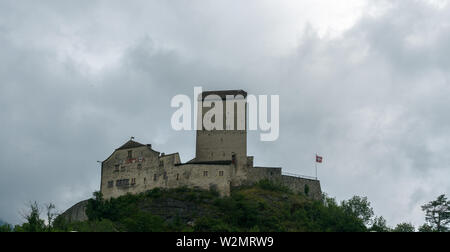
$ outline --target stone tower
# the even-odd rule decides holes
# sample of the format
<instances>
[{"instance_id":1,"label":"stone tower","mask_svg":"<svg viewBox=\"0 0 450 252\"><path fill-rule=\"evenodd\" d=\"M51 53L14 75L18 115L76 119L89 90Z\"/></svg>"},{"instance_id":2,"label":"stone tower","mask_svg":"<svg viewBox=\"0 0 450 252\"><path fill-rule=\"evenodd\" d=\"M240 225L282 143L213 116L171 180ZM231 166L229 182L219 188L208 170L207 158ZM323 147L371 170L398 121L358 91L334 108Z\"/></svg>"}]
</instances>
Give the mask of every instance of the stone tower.
<instances>
[{"instance_id":1,"label":"stone tower","mask_svg":"<svg viewBox=\"0 0 450 252\"><path fill-rule=\"evenodd\" d=\"M225 91L210 91L204 92L198 97L197 120L197 125L203 125L203 127L197 129L196 140L196 153L195 162L224 162L229 161L235 165L234 174L235 177L245 179L247 163L247 133L246 129L247 125L246 104L247 93L242 90L227 90ZM207 129L204 124L208 119L208 114L214 109L220 110L220 107L216 107L217 101L222 101L222 123L219 122L220 118L212 117L211 121L216 122L221 125L222 130L212 129ZM235 184L241 184L238 181L231 182Z\"/></svg>"}]
</instances>

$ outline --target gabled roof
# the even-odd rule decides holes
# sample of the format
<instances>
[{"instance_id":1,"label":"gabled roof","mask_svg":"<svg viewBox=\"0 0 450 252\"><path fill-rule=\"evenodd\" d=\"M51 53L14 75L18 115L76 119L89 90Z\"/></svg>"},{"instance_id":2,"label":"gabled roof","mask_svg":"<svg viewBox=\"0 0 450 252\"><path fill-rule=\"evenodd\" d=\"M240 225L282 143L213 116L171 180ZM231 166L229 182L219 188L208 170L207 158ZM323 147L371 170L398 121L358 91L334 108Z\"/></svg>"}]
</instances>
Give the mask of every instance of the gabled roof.
<instances>
[{"instance_id":1,"label":"gabled roof","mask_svg":"<svg viewBox=\"0 0 450 252\"><path fill-rule=\"evenodd\" d=\"M116 150L130 149L133 148L141 147L145 146L145 145L132 140L130 140L123 145L117 149Z\"/></svg>"}]
</instances>

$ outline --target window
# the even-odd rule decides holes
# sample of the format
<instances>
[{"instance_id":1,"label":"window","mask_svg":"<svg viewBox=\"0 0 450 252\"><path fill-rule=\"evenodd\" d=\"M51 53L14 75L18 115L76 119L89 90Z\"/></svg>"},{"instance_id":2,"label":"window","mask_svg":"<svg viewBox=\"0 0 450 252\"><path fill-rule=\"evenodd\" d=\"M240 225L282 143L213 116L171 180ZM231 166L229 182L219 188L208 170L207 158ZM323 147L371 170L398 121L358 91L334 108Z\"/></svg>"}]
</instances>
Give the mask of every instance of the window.
<instances>
[{"instance_id":1,"label":"window","mask_svg":"<svg viewBox=\"0 0 450 252\"><path fill-rule=\"evenodd\" d=\"M131 180L131 185L135 185L136 184L136 180L137 179L133 178Z\"/></svg>"},{"instance_id":2,"label":"window","mask_svg":"<svg viewBox=\"0 0 450 252\"><path fill-rule=\"evenodd\" d=\"M156 181L157 181L157 174L154 174L154 176L153 180Z\"/></svg>"},{"instance_id":3,"label":"window","mask_svg":"<svg viewBox=\"0 0 450 252\"><path fill-rule=\"evenodd\" d=\"M129 184L129 179L122 179L120 180L116 180L116 186L119 187L128 186Z\"/></svg>"},{"instance_id":4,"label":"window","mask_svg":"<svg viewBox=\"0 0 450 252\"><path fill-rule=\"evenodd\" d=\"M146 184L146 178L144 176L144 184Z\"/></svg>"},{"instance_id":5,"label":"window","mask_svg":"<svg viewBox=\"0 0 450 252\"><path fill-rule=\"evenodd\" d=\"M109 188L113 187L114 183L114 181L108 181L108 188Z\"/></svg>"},{"instance_id":6,"label":"window","mask_svg":"<svg viewBox=\"0 0 450 252\"><path fill-rule=\"evenodd\" d=\"M138 164L137 167L138 169L142 169L142 164Z\"/></svg>"},{"instance_id":7,"label":"window","mask_svg":"<svg viewBox=\"0 0 450 252\"><path fill-rule=\"evenodd\" d=\"M115 165L114 172L119 172L119 165Z\"/></svg>"},{"instance_id":8,"label":"window","mask_svg":"<svg viewBox=\"0 0 450 252\"><path fill-rule=\"evenodd\" d=\"M219 171L219 176L223 176L224 175L224 171Z\"/></svg>"},{"instance_id":9,"label":"window","mask_svg":"<svg viewBox=\"0 0 450 252\"><path fill-rule=\"evenodd\" d=\"M179 180L179 174L176 175L176 180Z\"/></svg>"},{"instance_id":10,"label":"window","mask_svg":"<svg viewBox=\"0 0 450 252\"><path fill-rule=\"evenodd\" d=\"M121 169L121 171L125 171L125 166L122 166Z\"/></svg>"},{"instance_id":11,"label":"window","mask_svg":"<svg viewBox=\"0 0 450 252\"><path fill-rule=\"evenodd\" d=\"M208 171L204 171L203 174L203 176L206 176L204 177L208 176Z\"/></svg>"},{"instance_id":12,"label":"window","mask_svg":"<svg viewBox=\"0 0 450 252\"><path fill-rule=\"evenodd\" d=\"M132 157L132 150L128 151L128 159L131 159Z\"/></svg>"},{"instance_id":13,"label":"window","mask_svg":"<svg viewBox=\"0 0 450 252\"><path fill-rule=\"evenodd\" d=\"M166 181L167 179L167 174L168 173L164 172L163 177Z\"/></svg>"},{"instance_id":14,"label":"window","mask_svg":"<svg viewBox=\"0 0 450 252\"><path fill-rule=\"evenodd\" d=\"M164 166L164 161L162 160L160 160L160 162L159 166L162 167Z\"/></svg>"}]
</instances>

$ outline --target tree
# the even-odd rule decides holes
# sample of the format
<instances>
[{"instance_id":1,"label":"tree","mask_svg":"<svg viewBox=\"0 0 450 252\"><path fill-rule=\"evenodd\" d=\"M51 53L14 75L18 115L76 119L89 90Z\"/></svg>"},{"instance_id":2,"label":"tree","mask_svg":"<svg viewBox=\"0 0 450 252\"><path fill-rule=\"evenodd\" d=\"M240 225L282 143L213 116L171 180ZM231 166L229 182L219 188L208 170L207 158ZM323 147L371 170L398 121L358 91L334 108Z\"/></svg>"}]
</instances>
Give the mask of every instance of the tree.
<instances>
[{"instance_id":1,"label":"tree","mask_svg":"<svg viewBox=\"0 0 450 252\"><path fill-rule=\"evenodd\" d=\"M415 232L415 227L410 223L401 223L399 224L391 231L396 232Z\"/></svg>"},{"instance_id":2,"label":"tree","mask_svg":"<svg viewBox=\"0 0 450 252\"><path fill-rule=\"evenodd\" d=\"M35 203L30 203L30 212L26 214L23 215L23 217L27 222L22 225L21 227L17 228L15 229L19 231L30 232L41 232L45 231L45 224L44 220L40 219L40 211L37 202L33 202Z\"/></svg>"},{"instance_id":3,"label":"tree","mask_svg":"<svg viewBox=\"0 0 450 252\"><path fill-rule=\"evenodd\" d=\"M48 221L47 229L48 231L52 231L53 223L55 219L58 215L55 211L55 205L51 203L50 203L46 205L47 215L47 223Z\"/></svg>"},{"instance_id":4,"label":"tree","mask_svg":"<svg viewBox=\"0 0 450 252\"><path fill-rule=\"evenodd\" d=\"M370 229L370 231L377 232L389 232L392 230L387 226L387 222L384 218L384 217L381 216L379 217L374 218L373 223Z\"/></svg>"},{"instance_id":5,"label":"tree","mask_svg":"<svg viewBox=\"0 0 450 252\"><path fill-rule=\"evenodd\" d=\"M429 230L430 226L432 231L441 232L448 232L450 229L449 224L450 226L450 201L448 201L444 194L439 196L436 200L430 202L422 206L422 209L425 213L426 226L422 226L422 230Z\"/></svg>"},{"instance_id":6,"label":"tree","mask_svg":"<svg viewBox=\"0 0 450 252\"><path fill-rule=\"evenodd\" d=\"M5 223L2 225L0 225L0 233L5 232L12 232L13 230L12 226L9 224Z\"/></svg>"},{"instance_id":7,"label":"tree","mask_svg":"<svg viewBox=\"0 0 450 252\"><path fill-rule=\"evenodd\" d=\"M363 222L367 227L371 222L373 215L374 217L374 212L367 198L368 197L353 196L350 200L346 201L343 201L341 205L342 205L343 210L348 214L352 215L363 221Z\"/></svg>"}]
</instances>

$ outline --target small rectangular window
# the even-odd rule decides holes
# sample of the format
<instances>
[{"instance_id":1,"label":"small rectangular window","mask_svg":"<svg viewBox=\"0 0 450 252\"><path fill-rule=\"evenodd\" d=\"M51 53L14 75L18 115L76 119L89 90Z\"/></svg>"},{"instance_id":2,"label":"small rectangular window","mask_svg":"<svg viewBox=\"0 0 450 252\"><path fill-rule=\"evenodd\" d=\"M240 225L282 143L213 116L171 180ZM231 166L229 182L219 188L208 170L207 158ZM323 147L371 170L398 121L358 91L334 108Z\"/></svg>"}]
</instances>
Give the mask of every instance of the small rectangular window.
<instances>
[{"instance_id":1,"label":"small rectangular window","mask_svg":"<svg viewBox=\"0 0 450 252\"><path fill-rule=\"evenodd\" d=\"M113 187L114 183L114 181L108 181L108 188L109 188Z\"/></svg>"},{"instance_id":2,"label":"small rectangular window","mask_svg":"<svg viewBox=\"0 0 450 252\"><path fill-rule=\"evenodd\" d=\"M115 165L114 171L117 172L119 171L119 165Z\"/></svg>"},{"instance_id":3,"label":"small rectangular window","mask_svg":"<svg viewBox=\"0 0 450 252\"><path fill-rule=\"evenodd\" d=\"M204 171L203 174L203 176L208 176L208 171Z\"/></svg>"},{"instance_id":4,"label":"small rectangular window","mask_svg":"<svg viewBox=\"0 0 450 252\"><path fill-rule=\"evenodd\" d=\"M162 159L159 164L160 167L163 167L164 165L164 161Z\"/></svg>"},{"instance_id":5,"label":"small rectangular window","mask_svg":"<svg viewBox=\"0 0 450 252\"><path fill-rule=\"evenodd\" d=\"M224 175L224 171L219 171L219 176L223 176Z\"/></svg>"},{"instance_id":6,"label":"small rectangular window","mask_svg":"<svg viewBox=\"0 0 450 252\"><path fill-rule=\"evenodd\" d=\"M128 159L131 159L132 157L132 150L128 151Z\"/></svg>"},{"instance_id":7,"label":"small rectangular window","mask_svg":"<svg viewBox=\"0 0 450 252\"><path fill-rule=\"evenodd\" d=\"M142 169L142 164L138 164L137 167L138 169Z\"/></svg>"},{"instance_id":8,"label":"small rectangular window","mask_svg":"<svg viewBox=\"0 0 450 252\"><path fill-rule=\"evenodd\" d=\"M154 174L154 176L153 180L156 181L157 179L157 174Z\"/></svg>"},{"instance_id":9,"label":"small rectangular window","mask_svg":"<svg viewBox=\"0 0 450 252\"><path fill-rule=\"evenodd\" d=\"M177 180L179 180L179 174L177 174L176 179Z\"/></svg>"}]
</instances>

